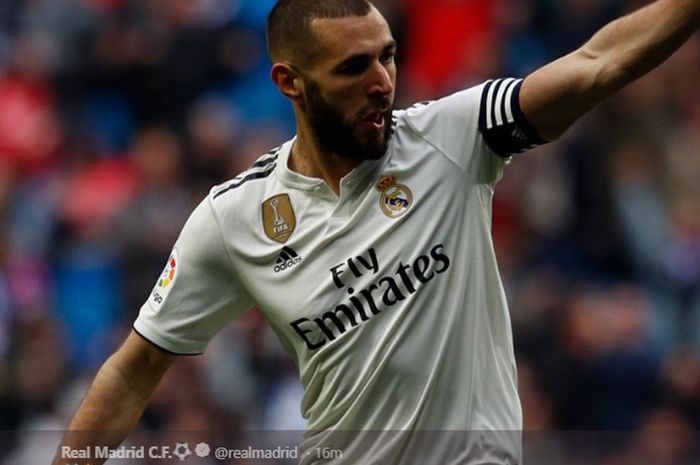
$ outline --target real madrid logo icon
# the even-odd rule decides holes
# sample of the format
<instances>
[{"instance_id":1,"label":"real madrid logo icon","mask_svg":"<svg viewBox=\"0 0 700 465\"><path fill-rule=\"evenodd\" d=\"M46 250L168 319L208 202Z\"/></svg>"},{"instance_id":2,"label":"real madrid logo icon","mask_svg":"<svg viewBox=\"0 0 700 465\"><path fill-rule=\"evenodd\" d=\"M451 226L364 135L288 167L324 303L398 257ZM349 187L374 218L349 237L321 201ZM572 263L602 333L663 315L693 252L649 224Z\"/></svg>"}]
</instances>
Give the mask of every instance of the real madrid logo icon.
<instances>
[{"instance_id":1,"label":"real madrid logo icon","mask_svg":"<svg viewBox=\"0 0 700 465\"><path fill-rule=\"evenodd\" d=\"M384 214L391 218L398 218L407 212L410 208L413 202L413 198L411 190L407 186L397 183L395 176L385 176L378 182L377 189L381 192L380 201L380 206Z\"/></svg>"}]
</instances>

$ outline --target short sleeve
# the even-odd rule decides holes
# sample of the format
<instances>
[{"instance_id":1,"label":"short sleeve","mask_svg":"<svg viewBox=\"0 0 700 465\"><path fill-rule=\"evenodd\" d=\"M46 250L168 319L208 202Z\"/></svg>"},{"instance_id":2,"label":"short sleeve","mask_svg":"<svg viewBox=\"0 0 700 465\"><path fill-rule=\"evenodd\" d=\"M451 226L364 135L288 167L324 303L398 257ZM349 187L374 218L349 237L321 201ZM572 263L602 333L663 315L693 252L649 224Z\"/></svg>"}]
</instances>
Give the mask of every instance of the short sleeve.
<instances>
[{"instance_id":1,"label":"short sleeve","mask_svg":"<svg viewBox=\"0 0 700 465\"><path fill-rule=\"evenodd\" d=\"M169 352L190 355L202 353L213 336L224 326L254 304L242 286L227 252L216 218L207 198L194 211L186 223L160 276L134 324L134 330L149 341Z\"/></svg>"},{"instance_id":2,"label":"short sleeve","mask_svg":"<svg viewBox=\"0 0 700 465\"><path fill-rule=\"evenodd\" d=\"M408 123L418 135L445 155L466 172L495 173L492 178L497 179L506 161L513 154L521 152L543 142L526 122L519 105L519 94L522 80L510 78L487 82L453 94L438 100L418 104L406 111L405 116Z\"/></svg>"},{"instance_id":3,"label":"short sleeve","mask_svg":"<svg viewBox=\"0 0 700 465\"><path fill-rule=\"evenodd\" d=\"M474 166L475 157L489 151L478 131L479 109L483 85L458 92L438 100L416 104L405 111L405 121L418 136L447 157L465 171L469 171Z\"/></svg>"}]
</instances>

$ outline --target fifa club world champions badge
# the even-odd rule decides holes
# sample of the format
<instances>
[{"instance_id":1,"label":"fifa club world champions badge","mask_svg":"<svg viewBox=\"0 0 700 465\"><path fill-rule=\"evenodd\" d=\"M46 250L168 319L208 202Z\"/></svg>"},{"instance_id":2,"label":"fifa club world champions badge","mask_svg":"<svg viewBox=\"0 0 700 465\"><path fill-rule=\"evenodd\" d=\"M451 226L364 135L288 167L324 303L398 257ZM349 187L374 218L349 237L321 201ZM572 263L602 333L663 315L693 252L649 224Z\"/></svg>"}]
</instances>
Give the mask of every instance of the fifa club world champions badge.
<instances>
[{"instance_id":1,"label":"fifa club world champions badge","mask_svg":"<svg viewBox=\"0 0 700 465\"><path fill-rule=\"evenodd\" d=\"M282 194L271 198L264 202L262 206L262 215L265 234L272 240L283 244L287 242L296 228L296 220L291 201L288 194Z\"/></svg>"}]
</instances>

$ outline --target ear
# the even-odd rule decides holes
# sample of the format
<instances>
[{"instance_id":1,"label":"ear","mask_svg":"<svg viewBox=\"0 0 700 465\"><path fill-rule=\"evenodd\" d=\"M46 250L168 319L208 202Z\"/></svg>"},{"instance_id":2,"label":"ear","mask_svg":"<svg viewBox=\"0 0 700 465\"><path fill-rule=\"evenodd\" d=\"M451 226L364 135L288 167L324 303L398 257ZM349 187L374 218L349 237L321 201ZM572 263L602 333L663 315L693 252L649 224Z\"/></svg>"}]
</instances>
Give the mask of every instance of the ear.
<instances>
[{"instance_id":1,"label":"ear","mask_svg":"<svg viewBox=\"0 0 700 465\"><path fill-rule=\"evenodd\" d=\"M303 84L302 77L294 69L290 64L281 62L273 64L271 71L271 79L283 95L292 100L298 100L302 95Z\"/></svg>"}]
</instances>

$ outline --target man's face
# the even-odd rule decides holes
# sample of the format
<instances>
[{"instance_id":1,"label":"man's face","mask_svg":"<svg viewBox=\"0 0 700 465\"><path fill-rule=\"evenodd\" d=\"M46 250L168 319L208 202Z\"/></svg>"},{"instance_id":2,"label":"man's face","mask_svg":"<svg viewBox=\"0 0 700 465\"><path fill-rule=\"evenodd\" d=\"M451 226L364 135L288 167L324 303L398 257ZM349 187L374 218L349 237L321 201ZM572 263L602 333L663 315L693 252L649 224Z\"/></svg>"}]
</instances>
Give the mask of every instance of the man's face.
<instances>
[{"instance_id":1,"label":"man's face","mask_svg":"<svg viewBox=\"0 0 700 465\"><path fill-rule=\"evenodd\" d=\"M324 149L346 158L362 160L381 158L386 151L392 131L391 120L391 103L385 101L376 107L369 107L354 114L347 114L347 110L326 100L322 95L319 84L315 81L310 81L306 86L306 109L310 125L316 135L318 141Z\"/></svg>"},{"instance_id":2,"label":"man's face","mask_svg":"<svg viewBox=\"0 0 700 465\"><path fill-rule=\"evenodd\" d=\"M391 135L391 112L393 108L396 77L394 57L396 47L387 23L377 10L373 9L369 14L363 17L353 17L334 19L317 19L311 24L318 42L318 52L313 64L304 76L304 110L310 126L323 148L346 158L363 160L379 158L386 152Z\"/></svg>"}]
</instances>

